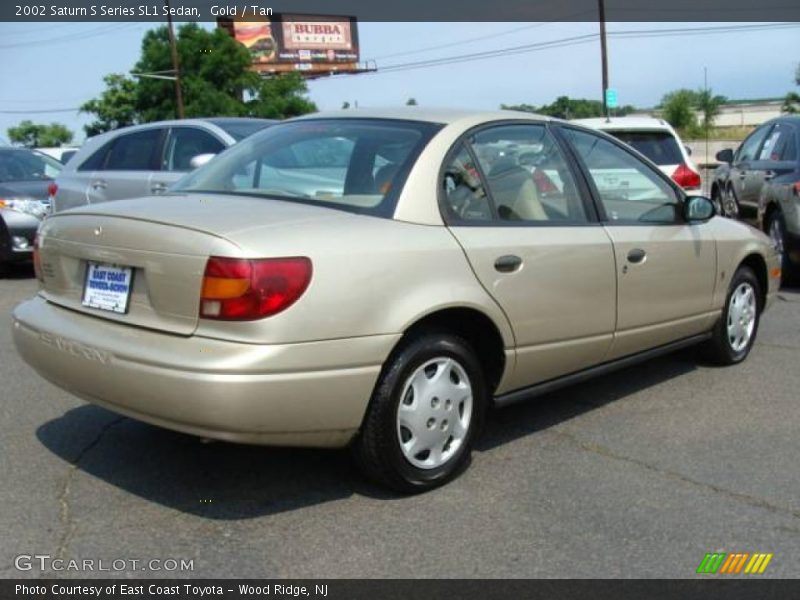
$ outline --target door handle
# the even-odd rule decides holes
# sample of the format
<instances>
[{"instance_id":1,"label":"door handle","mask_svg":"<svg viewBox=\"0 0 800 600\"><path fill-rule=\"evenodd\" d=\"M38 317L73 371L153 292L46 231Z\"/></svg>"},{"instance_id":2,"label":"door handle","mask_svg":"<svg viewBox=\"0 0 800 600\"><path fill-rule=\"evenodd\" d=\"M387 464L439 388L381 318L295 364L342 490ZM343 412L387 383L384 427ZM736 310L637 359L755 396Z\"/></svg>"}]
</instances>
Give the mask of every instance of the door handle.
<instances>
[{"instance_id":1,"label":"door handle","mask_svg":"<svg viewBox=\"0 0 800 600\"><path fill-rule=\"evenodd\" d=\"M97 190L101 189L105 189L107 187L107 183L105 181L101 180L97 180L91 183L91 185L93 189Z\"/></svg>"},{"instance_id":2,"label":"door handle","mask_svg":"<svg viewBox=\"0 0 800 600\"><path fill-rule=\"evenodd\" d=\"M505 255L496 259L494 266L497 271L505 273L518 270L522 264L522 260L519 256L513 255Z\"/></svg>"},{"instance_id":3,"label":"door handle","mask_svg":"<svg viewBox=\"0 0 800 600\"><path fill-rule=\"evenodd\" d=\"M645 260L646 256L645 250L638 248L634 248L627 253L627 258L628 262L635 264L641 263Z\"/></svg>"},{"instance_id":4,"label":"door handle","mask_svg":"<svg viewBox=\"0 0 800 600\"><path fill-rule=\"evenodd\" d=\"M163 192L167 190L167 185L163 183L155 183L151 186L151 190L154 194L158 194Z\"/></svg>"},{"instance_id":5,"label":"door handle","mask_svg":"<svg viewBox=\"0 0 800 600\"><path fill-rule=\"evenodd\" d=\"M767 170L764 175L764 181L768 181L772 179L776 176L776 172L772 170Z\"/></svg>"}]
</instances>

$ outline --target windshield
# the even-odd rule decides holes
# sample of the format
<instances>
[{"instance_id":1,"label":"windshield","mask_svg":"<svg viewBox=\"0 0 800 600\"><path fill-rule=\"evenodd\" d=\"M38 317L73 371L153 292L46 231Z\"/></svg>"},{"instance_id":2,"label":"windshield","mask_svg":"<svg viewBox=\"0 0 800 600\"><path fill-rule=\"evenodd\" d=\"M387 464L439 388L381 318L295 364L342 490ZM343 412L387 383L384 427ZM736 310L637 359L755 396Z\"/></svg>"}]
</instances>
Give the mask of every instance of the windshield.
<instances>
[{"instance_id":1,"label":"windshield","mask_svg":"<svg viewBox=\"0 0 800 600\"><path fill-rule=\"evenodd\" d=\"M677 140L668 131L617 131L609 130L608 133L628 144L659 166L668 165L676 165L684 163Z\"/></svg>"},{"instance_id":2,"label":"windshield","mask_svg":"<svg viewBox=\"0 0 800 600\"><path fill-rule=\"evenodd\" d=\"M52 158L42 154L23 149L2 149L0 153L0 182L43 180L55 178L63 168L63 164Z\"/></svg>"},{"instance_id":3,"label":"windshield","mask_svg":"<svg viewBox=\"0 0 800 600\"><path fill-rule=\"evenodd\" d=\"M180 192L217 192L260 196L327 206L382 216L390 216L400 190L407 174L421 150L440 126L435 124L408 121L348 119L308 119L276 125L237 144L206 165L179 182L172 190Z\"/></svg>"}]
</instances>

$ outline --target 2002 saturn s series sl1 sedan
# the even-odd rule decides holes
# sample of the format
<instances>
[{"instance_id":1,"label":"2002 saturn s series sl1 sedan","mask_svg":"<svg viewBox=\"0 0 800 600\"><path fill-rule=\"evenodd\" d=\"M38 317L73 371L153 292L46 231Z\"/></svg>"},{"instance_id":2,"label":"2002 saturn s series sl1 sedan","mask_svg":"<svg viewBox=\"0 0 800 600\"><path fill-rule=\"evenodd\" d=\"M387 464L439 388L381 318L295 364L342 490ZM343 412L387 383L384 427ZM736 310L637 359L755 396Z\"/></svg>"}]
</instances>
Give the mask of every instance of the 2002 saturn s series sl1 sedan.
<instances>
[{"instance_id":1,"label":"2002 saturn s series sl1 sedan","mask_svg":"<svg viewBox=\"0 0 800 600\"><path fill-rule=\"evenodd\" d=\"M21 356L45 378L85 399L137 419L192 434L240 442L336 447L351 444L358 462L372 478L403 491L423 490L445 482L463 467L489 403L502 405L659 353L702 341L710 358L726 365L744 360L754 342L760 314L776 293L781 270L768 238L746 225L715 216L710 200L689 196L633 149L603 133L562 122L514 112L350 111L302 118L274 126L239 143L184 179L168 195L87 206L49 217L39 231L36 265L42 291L14 310L14 337Z\"/></svg>"}]
</instances>

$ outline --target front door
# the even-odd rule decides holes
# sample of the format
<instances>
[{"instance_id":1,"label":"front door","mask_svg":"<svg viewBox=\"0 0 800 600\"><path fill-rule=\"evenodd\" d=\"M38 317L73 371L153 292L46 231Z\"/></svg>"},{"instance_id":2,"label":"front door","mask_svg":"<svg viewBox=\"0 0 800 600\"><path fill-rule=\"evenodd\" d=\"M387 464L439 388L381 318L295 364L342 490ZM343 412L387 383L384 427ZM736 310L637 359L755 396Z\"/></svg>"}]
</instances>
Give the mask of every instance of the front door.
<instances>
[{"instance_id":1,"label":"front door","mask_svg":"<svg viewBox=\"0 0 800 600\"><path fill-rule=\"evenodd\" d=\"M614 245L617 289L617 321L614 343L608 358L618 358L707 331L713 319L712 304L716 273L716 245L707 223L688 224L683 220L682 194L663 174L644 162L623 145L591 132L564 127L563 131L583 163L600 202L601 218Z\"/></svg>"}]
</instances>

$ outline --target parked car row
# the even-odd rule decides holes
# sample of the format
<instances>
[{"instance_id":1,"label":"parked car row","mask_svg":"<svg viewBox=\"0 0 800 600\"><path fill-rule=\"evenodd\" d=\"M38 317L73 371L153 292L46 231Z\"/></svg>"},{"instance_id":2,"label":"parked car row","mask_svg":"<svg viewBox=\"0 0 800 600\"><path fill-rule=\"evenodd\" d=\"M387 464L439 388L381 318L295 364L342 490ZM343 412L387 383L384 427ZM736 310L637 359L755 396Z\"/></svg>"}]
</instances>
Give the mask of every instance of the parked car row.
<instances>
[{"instance_id":1,"label":"parked car row","mask_svg":"<svg viewBox=\"0 0 800 600\"><path fill-rule=\"evenodd\" d=\"M191 168L193 158L220 148L210 143L181 145L186 121L108 134L83 148L60 181L56 204L83 205L48 217L40 228L34 262L41 293L14 309L14 339L21 356L48 380L81 397L129 417L195 435L249 443L352 448L357 461L372 479L404 492L424 491L450 480L465 467L489 405L504 406L675 349L702 343L708 358L726 366L744 360L755 342L760 316L776 296L780 275L779 259L768 236L734 220L717 218L711 200L684 190L675 179L676 149L667 147L661 167L615 137L581 125L515 112L407 110L349 111L292 119L251 135L165 190L155 185L170 167ZM656 134L628 139L657 150ZM139 160L140 172L119 168L121 158ZM95 203L137 189L135 199Z\"/></svg>"},{"instance_id":2,"label":"parked car row","mask_svg":"<svg viewBox=\"0 0 800 600\"><path fill-rule=\"evenodd\" d=\"M742 219L768 234L782 257L782 267L785 280L797 281L800 276L800 116L785 116L767 122L756 129L742 142L736 150L724 149L715 156L723 164L715 170L712 186L712 197L725 216Z\"/></svg>"},{"instance_id":3,"label":"parked car row","mask_svg":"<svg viewBox=\"0 0 800 600\"><path fill-rule=\"evenodd\" d=\"M30 260L33 252L35 231L48 213L93 203L161 193L187 173L226 148L275 122L263 119L219 117L215 118L160 122L123 128L88 139L80 149L66 147L31 150L10 147L0 148L0 268L9 263Z\"/></svg>"}]
</instances>

